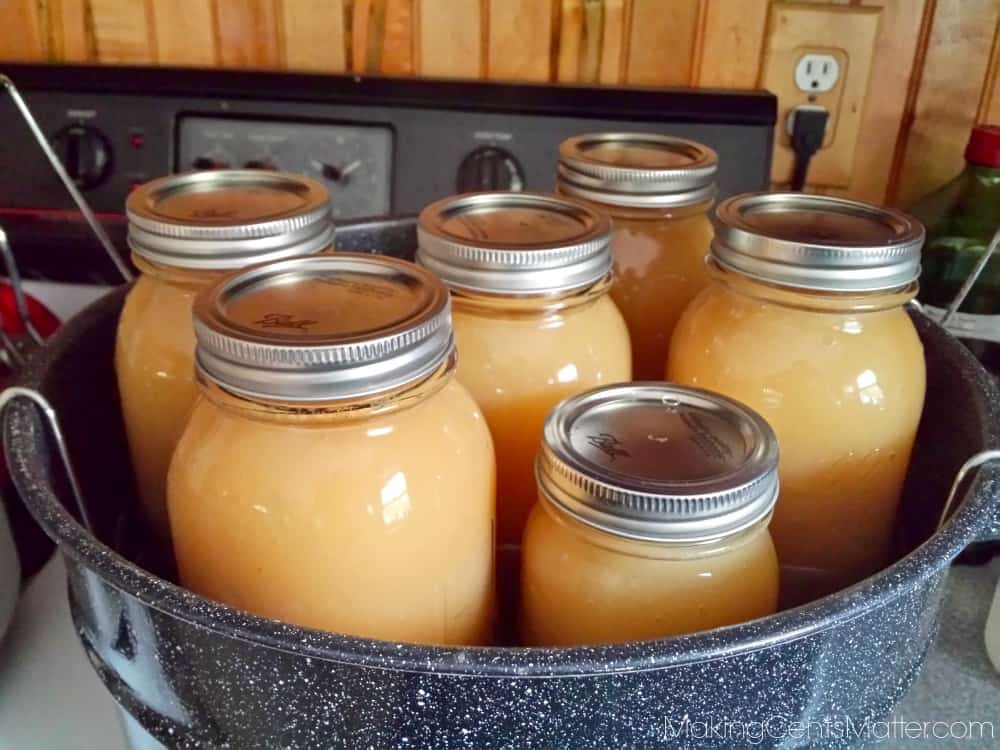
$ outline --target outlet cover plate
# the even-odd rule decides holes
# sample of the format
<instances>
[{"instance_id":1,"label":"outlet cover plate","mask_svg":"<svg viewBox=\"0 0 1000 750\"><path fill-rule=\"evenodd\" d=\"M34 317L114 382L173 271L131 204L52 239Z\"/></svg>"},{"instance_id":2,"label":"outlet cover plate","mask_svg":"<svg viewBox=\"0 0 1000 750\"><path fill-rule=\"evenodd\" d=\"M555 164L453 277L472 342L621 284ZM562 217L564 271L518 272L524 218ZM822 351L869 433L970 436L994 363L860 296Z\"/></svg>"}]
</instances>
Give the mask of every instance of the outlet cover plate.
<instances>
[{"instance_id":1,"label":"outlet cover plate","mask_svg":"<svg viewBox=\"0 0 1000 750\"><path fill-rule=\"evenodd\" d=\"M773 183L786 184L790 181L794 162L794 155L785 126L790 110L801 104L818 104L830 110L830 118L822 147L811 159L807 182L810 186L847 187L851 181L863 110L868 92L881 11L879 7L780 2L771 4L760 85L778 96L778 125L775 129L775 144L771 178ZM807 54L832 55L839 65L839 78L830 90L818 93L800 90L795 80L796 65Z\"/></svg>"}]
</instances>

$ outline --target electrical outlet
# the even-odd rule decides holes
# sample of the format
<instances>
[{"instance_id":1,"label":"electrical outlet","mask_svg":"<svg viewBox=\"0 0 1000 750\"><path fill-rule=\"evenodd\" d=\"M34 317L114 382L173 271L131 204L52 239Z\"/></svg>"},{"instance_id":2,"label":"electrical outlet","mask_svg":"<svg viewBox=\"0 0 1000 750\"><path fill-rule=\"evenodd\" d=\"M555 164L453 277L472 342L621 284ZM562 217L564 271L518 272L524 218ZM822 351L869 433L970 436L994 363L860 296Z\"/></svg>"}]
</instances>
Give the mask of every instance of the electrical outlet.
<instances>
[{"instance_id":1,"label":"electrical outlet","mask_svg":"<svg viewBox=\"0 0 1000 750\"><path fill-rule=\"evenodd\" d=\"M774 183L787 184L791 179L795 157L786 127L790 112L799 105L818 105L826 108L830 115L823 143L810 162L807 183L814 186L847 187L851 180L863 109L870 79L881 8L868 6L781 2L771 4L760 85L778 96L778 125L775 129L775 144L771 178Z\"/></svg>"},{"instance_id":2,"label":"electrical outlet","mask_svg":"<svg viewBox=\"0 0 1000 750\"><path fill-rule=\"evenodd\" d=\"M809 93L823 93L832 90L838 81L840 73L840 65L835 55L827 54L806 53L800 58L794 72L796 86L802 91Z\"/></svg>"}]
</instances>

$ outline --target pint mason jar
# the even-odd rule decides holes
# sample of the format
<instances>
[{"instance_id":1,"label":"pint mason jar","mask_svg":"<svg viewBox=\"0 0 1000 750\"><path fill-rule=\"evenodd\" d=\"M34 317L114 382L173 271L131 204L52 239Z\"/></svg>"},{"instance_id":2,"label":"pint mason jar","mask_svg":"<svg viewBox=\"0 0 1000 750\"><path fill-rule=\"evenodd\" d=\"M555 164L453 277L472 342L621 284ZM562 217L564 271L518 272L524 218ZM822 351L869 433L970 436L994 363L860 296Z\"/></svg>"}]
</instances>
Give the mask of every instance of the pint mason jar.
<instances>
[{"instance_id":1,"label":"pint mason jar","mask_svg":"<svg viewBox=\"0 0 1000 750\"><path fill-rule=\"evenodd\" d=\"M611 217L614 264L614 282L611 293L627 323L631 337L634 378L641 379L661 378L672 332L686 304L708 283L703 264L713 234L708 215L716 194L717 155L711 148L692 141L663 135L628 133L601 133L575 136L560 145L557 184L557 192L585 201Z\"/></svg>"},{"instance_id":2,"label":"pint mason jar","mask_svg":"<svg viewBox=\"0 0 1000 750\"><path fill-rule=\"evenodd\" d=\"M419 216L417 261L440 276L451 289L458 357L457 377L479 403L492 433L497 456L498 543L505 548L519 545L524 524L536 496L533 468L546 415L563 398L598 385L630 380L630 342L623 318L608 293L610 278L609 224L606 217L575 201L551 195L497 192L468 194L444 199L425 208Z\"/></svg>"},{"instance_id":3,"label":"pint mason jar","mask_svg":"<svg viewBox=\"0 0 1000 750\"><path fill-rule=\"evenodd\" d=\"M744 622L775 612L779 588L777 559L767 527L778 491L776 438L766 422L749 408L717 394L654 381L600 388L565 400L549 415L537 466L539 501L532 512L524 535L521 592L521 640L535 646L593 645L659 638Z\"/></svg>"},{"instance_id":4,"label":"pint mason jar","mask_svg":"<svg viewBox=\"0 0 1000 750\"><path fill-rule=\"evenodd\" d=\"M489 644L492 637L494 602L494 457L489 431L476 404L454 377L455 358L448 291L433 275L409 262L375 255L338 253L273 262L228 277L199 295L194 310L201 395L175 452L168 478L169 517L181 584L193 591L232 606L289 623L358 636L430 644Z\"/></svg>"},{"instance_id":5,"label":"pint mason jar","mask_svg":"<svg viewBox=\"0 0 1000 750\"><path fill-rule=\"evenodd\" d=\"M134 189L127 200L128 238L134 263L142 272L127 296L118 325L115 360L122 410L142 509L153 530L166 540L165 481L170 458L197 395L194 368L194 340L191 311L195 296L227 271L263 261L331 250L333 235L328 192L321 183L298 175L262 171L218 170L167 176Z\"/></svg>"},{"instance_id":6,"label":"pint mason jar","mask_svg":"<svg viewBox=\"0 0 1000 750\"><path fill-rule=\"evenodd\" d=\"M919 223L900 212L850 200L795 194L747 194L719 204L709 266L712 284L692 302L676 328L666 375L672 381L722 392L758 410L774 428L781 445L781 494L771 527L782 568L784 601L795 604L849 585L879 570L892 558L896 512L924 400L925 368L922 345L904 305L916 295L923 230Z\"/></svg>"}]
</instances>

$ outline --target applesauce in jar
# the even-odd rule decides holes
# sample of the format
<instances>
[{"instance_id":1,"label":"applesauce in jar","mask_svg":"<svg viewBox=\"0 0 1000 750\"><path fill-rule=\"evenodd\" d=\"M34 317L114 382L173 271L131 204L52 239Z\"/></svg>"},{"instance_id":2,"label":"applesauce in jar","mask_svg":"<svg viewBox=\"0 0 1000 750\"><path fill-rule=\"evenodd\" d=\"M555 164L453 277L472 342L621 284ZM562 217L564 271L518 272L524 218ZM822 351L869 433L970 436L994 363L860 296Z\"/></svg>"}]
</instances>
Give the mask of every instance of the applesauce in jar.
<instances>
[{"instance_id":1,"label":"applesauce in jar","mask_svg":"<svg viewBox=\"0 0 1000 750\"><path fill-rule=\"evenodd\" d=\"M717 394L658 382L646 382L598 388L565 400L547 418L537 465L539 500L532 511L523 539L520 622L522 642L535 646L594 645L666 637L748 621L775 612L779 587L777 561L767 526L778 491L778 443L766 422L749 408Z\"/></svg>"},{"instance_id":2,"label":"applesauce in jar","mask_svg":"<svg viewBox=\"0 0 1000 750\"><path fill-rule=\"evenodd\" d=\"M781 494L771 526L782 567L783 601L793 605L836 590L876 572L892 559L896 511L924 400L925 368L922 346L904 305L915 296L923 227L901 212L837 198L796 194L749 194L720 203L709 268L713 283L688 307L675 332L666 376L673 381L719 391L754 407L771 423L781 444Z\"/></svg>"},{"instance_id":3,"label":"applesauce in jar","mask_svg":"<svg viewBox=\"0 0 1000 750\"><path fill-rule=\"evenodd\" d=\"M333 235L328 192L321 183L298 175L259 171L216 170L168 176L142 185L130 194L127 202L128 238L133 260L142 273L126 298L118 327L115 362L123 414L142 510L151 527L165 540L168 532L165 505L165 481L170 458L197 395L193 360L195 344L190 311L196 294L229 270L264 261L323 251L332 248Z\"/></svg>"},{"instance_id":4,"label":"applesauce in jar","mask_svg":"<svg viewBox=\"0 0 1000 750\"><path fill-rule=\"evenodd\" d=\"M693 141L662 135L631 133L606 133L575 136L560 145L557 192L586 201L612 218L612 244L614 260L614 281L611 294L625 318L631 337L634 378L658 380L662 375L672 332L687 303L708 283L703 264L713 234L708 215L716 194L715 177L718 159L714 150Z\"/></svg>"},{"instance_id":5,"label":"applesauce in jar","mask_svg":"<svg viewBox=\"0 0 1000 750\"><path fill-rule=\"evenodd\" d=\"M474 193L443 199L425 208L419 216L417 261L436 273L451 288L458 359L457 376L482 409L492 434L497 456L498 543L504 548L520 545L522 529L536 496L533 468L546 415L563 398L598 385L630 380L630 352L627 328L608 291L610 263L608 219L578 202L549 195L525 193Z\"/></svg>"},{"instance_id":6,"label":"applesauce in jar","mask_svg":"<svg viewBox=\"0 0 1000 750\"><path fill-rule=\"evenodd\" d=\"M489 431L474 401L454 377L454 343L447 290L432 274L410 263L382 256L341 253L269 263L231 276L199 295L194 311L201 394L174 455L168 479L169 515L180 581L193 591L241 609L294 624L366 637L430 644L487 644L491 641L494 609L494 457Z\"/></svg>"}]
</instances>

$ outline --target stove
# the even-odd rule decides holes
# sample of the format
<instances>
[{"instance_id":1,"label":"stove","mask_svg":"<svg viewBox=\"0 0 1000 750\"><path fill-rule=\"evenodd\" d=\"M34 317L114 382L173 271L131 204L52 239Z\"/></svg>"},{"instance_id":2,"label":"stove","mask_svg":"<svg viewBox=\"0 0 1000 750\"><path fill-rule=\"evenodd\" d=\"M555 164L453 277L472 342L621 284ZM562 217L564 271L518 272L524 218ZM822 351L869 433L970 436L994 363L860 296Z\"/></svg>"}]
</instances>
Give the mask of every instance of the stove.
<instances>
[{"instance_id":1,"label":"stove","mask_svg":"<svg viewBox=\"0 0 1000 750\"><path fill-rule=\"evenodd\" d=\"M553 188L558 144L568 136L589 131L632 131L665 133L702 141L719 152L721 196L768 187L776 98L768 92L596 88L210 70L4 64L2 71L16 83L70 174L120 249L124 249L124 200L130 189L145 181L171 172L218 167L272 168L314 175L331 187L334 220L417 213L426 203L456 192L505 189L547 191ZM9 124L0 143L0 219L25 276L69 282L116 283L121 279L99 247L8 98L0 100L0 119Z\"/></svg>"}]
</instances>

